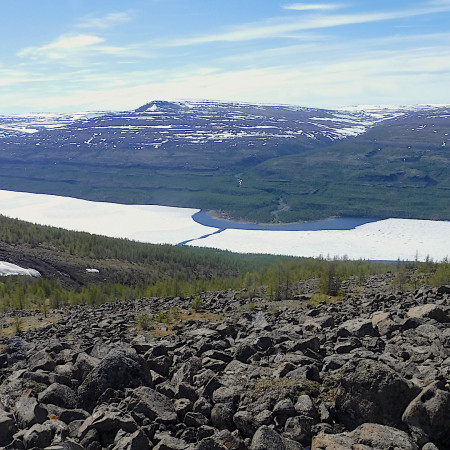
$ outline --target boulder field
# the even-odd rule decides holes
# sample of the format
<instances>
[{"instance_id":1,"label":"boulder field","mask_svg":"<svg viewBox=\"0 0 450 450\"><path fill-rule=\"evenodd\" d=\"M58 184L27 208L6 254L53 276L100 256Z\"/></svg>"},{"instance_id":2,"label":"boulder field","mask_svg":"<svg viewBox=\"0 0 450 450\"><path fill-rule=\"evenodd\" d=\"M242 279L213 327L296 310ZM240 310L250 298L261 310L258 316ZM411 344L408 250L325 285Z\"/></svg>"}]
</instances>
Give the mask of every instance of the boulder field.
<instances>
[{"instance_id":1,"label":"boulder field","mask_svg":"<svg viewBox=\"0 0 450 450\"><path fill-rule=\"evenodd\" d=\"M153 449L158 450L303 450L377 449L384 450L439 450L450 449L450 286L435 288L426 286L411 292L389 292L387 281L378 276L369 281L376 287L346 296L339 302L312 303L306 295L296 300L273 302L248 298L234 290L203 293L204 310L220 316L220 320L184 320L167 330L161 325L159 337L136 328L136 316L141 313L155 314L175 306L189 311L191 299L174 298L142 299L124 303L108 303L97 307L75 306L64 308L59 322L3 338L3 348L0 354L0 447L4 449L107 450Z\"/></svg>"}]
</instances>

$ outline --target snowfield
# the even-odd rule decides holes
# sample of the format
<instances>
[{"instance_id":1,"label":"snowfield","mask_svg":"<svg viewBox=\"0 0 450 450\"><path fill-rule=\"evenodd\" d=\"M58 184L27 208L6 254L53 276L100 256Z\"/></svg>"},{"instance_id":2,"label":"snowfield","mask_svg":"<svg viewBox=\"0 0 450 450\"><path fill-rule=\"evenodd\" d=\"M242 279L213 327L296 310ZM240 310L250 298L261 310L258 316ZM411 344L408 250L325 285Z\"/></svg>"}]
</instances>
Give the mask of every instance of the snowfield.
<instances>
[{"instance_id":1,"label":"snowfield","mask_svg":"<svg viewBox=\"0 0 450 450\"><path fill-rule=\"evenodd\" d=\"M33 269L26 269L11 263L0 261L0 276L24 275L29 276L36 277L40 277L40 273L37 270Z\"/></svg>"},{"instance_id":2,"label":"snowfield","mask_svg":"<svg viewBox=\"0 0 450 450\"><path fill-rule=\"evenodd\" d=\"M166 207L153 205L125 205L101 202L95 202L51 195L25 193L0 190L0 214L30 222L113 237L126 238L142 242L178 244L188 241L188 245L203 247L210 247L244 253L263 253L309 257L346 256L350 259L393 260L412 260L417 259L424 260L428 257L438 261L450 256L450 222L406 219L387 219L362 225L350 230L290 231L237 230L231 229L222 230L197 224L192 218L198 209Z\"/></svg>"}]
</instances>

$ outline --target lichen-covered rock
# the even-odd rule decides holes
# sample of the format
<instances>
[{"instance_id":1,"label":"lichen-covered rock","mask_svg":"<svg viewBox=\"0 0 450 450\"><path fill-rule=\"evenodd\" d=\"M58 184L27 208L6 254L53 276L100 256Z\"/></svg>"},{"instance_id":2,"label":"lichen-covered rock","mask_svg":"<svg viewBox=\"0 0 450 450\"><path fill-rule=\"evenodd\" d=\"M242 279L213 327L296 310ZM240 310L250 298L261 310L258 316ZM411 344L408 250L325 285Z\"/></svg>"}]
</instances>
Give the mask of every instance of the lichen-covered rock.
<instances>
[{"instance_id":1,"label":"lichen-covered rock","mask_svg":"<svg viewBox=\"0 0 450 450\"><path fill-rule=\"evenodd\" d=\"M404 432L394 428L378 424L367 423L360 426L351 432L336 434L319 434L313 438L312 443L311 450L347 450L351 449L378 450L382 449L411 450L419 450L419 447L414 443L413 439Z\"/></svg>"}]
</instances>

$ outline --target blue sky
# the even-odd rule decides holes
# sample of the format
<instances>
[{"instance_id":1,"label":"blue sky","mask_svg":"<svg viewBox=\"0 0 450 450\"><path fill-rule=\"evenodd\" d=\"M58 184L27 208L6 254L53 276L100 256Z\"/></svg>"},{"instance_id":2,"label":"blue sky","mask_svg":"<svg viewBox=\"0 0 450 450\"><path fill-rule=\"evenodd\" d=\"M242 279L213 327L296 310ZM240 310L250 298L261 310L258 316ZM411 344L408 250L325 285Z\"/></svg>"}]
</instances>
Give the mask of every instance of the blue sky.
<instances>
[{"instance_id":1,"label":"blue sky","mask_svg":"<svg viewBox=\"0 0 450 450\"><path fill-rule=\"evenodd\" d=\"M295 104L305 106L330 108L361 104L389 104L450 103L450 0L313 1L295 2L272 0L119 0L0 0L0 114L29 112L133 109L153 99L203 99Z\"/></svg>"}]
</instances>

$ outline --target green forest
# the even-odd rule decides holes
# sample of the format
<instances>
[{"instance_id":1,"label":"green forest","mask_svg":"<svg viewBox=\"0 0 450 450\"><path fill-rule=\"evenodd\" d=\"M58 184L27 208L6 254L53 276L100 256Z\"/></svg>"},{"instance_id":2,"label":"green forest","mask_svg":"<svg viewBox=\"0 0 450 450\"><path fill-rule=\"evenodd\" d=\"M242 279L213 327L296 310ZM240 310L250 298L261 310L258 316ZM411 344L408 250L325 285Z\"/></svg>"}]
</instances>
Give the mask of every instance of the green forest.
<instances>
[{"instance_id":1,"label":"green forest","mask_svg":"<svg viewBox=\"0 0 450 450\"><path fill-rule=\"evenodd\" d=\"M414 289L424 284L441 285L450 282L450 261L435 262L431 260L421 263L416 261L383 263L364 260L351 261L346 259L312 258L299 258L268 255L238 254L225 251L179 246L146 244L124 239L116 239L33 224L0 216L0 260L2 253L2 246L6 245L18 252L32 250L39 255L39 251L53 254L64 260L84 263L91 261L97 265L108 262L109 267L116 265L123 270L136 267L143 268L142 275L131 277L129 283L117 283L112 279L100 282L80 282L75 286L67 289L58 278L0 277L0 310L39 309L46 311L51 308L81 304L95 305L112 301L125 301L137 298L164 297L192 297L211 290L244 289L248 297L264 296L272 301L293 298L301 293L298 288L300 282L310 279L317 279L317 292L329 296L343 296L341 281L353 278L356 283L362 283L370 275L391 272L394 278L393 289Z\"/></svg>"}]
</instances>

